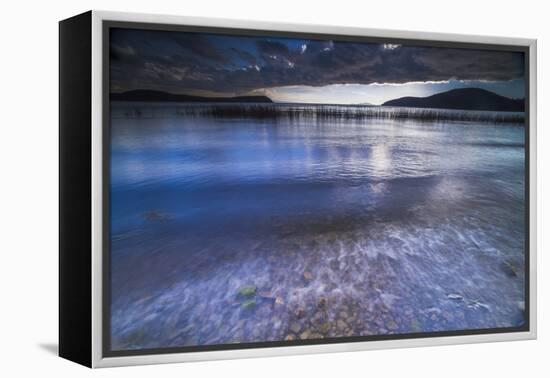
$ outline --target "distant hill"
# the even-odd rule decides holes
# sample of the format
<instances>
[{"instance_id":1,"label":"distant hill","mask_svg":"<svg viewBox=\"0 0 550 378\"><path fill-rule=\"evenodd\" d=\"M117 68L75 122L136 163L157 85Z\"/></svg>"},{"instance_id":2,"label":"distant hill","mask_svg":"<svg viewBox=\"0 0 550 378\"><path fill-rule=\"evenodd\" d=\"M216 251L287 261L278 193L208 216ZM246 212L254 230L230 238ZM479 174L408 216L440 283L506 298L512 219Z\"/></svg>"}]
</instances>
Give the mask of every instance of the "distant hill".
<instances>
[{"instance_id":1,"label":"distant hill","mask_svg":"<svg viewBox=\"0 0 550 378\"><path fill-rule=\"evenodd\" d=\"M272 103L272 100L266 96L247 96L225 97L207 97L169 93L160 91L150 90L134 90L120 93L111 93L109 98L113 101L125 101L148 102L225 102L232 103L239 102L262 103Z\"/></svg>"},{"instance_id":2,"label":"distant hill","mask_svg":"<svg viewBox=\"0 0 550 378\"><path fill-rule=\"evenodd\" d=\"M432 108L451 109L474 110L524 112L524 99L511 99L483 89L475 88L464 88L462 89L455 89L433 95L426 97L404 97L388 101L382 104L382 106L410 107L423 108Z\"/></svg>"}]
</instances>

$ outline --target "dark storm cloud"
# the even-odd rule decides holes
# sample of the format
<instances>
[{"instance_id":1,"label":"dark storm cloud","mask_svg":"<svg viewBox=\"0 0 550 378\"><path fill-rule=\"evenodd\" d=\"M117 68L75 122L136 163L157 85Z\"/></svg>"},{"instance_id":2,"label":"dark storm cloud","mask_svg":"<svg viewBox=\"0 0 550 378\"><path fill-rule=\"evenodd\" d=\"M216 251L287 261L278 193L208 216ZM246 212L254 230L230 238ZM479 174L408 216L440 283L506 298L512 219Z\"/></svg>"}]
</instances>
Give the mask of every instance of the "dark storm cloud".
<instances>
[{"instance_id":1,"label":"dark storm cloud","mask_svg":"<svg viewBox=\"0 0 550 378\"><path fill-rule=\"evenodd\" d=\"M279 42L275 42L267 40L258 40L257 43L258 49L261 54L272 55L278 55L286 57L288 56L290 52L288 46L283 43Z\"/></svg>"},{"instance_id":2,"label":"dark storm cloud","mask_svg":"<svg viewBox=\"0 0 550 378\"><path fill-rule=\"evenodd\" d=\"M173 36L175 43L183 48L188 50L193 53L199 56L207 59L213 61L223 63L227 62L229 58L221 52L217 50L207 38L200 34L176 33Z\"/></svg>"},{"instance_id":3,"label":"dark storm cloud","mask_svg":"<svg viewBox=\"0 0 550 378\"><path fill-rule=\"evenodd\" d=\"M237 48L231 48L237 58L249 64L256 64L257 60L255 56L245 51L241 50Z\"/></svg>"},{"instance_id":4,"label":"dark storm cloud","mask_svg":"<svg viewBox=\"0 0 550 378\"><path fill-rule=\"evenodd\" d=\"M130 46L122 47L119 46L115 44L114 44L112 45L111 46L111 59L114 61L130 61L134 60L136 56L136 52L134 48Z\"/></svg>"},{"instance_id":5,"label":"dark storm cloud","mask_svg":"<svg viewBox=\"0 0 550 378\"><path fill-rule=\"evenodd\" d=\"M401 83L417 81L469 80L486 81L504 81L524 77L523 53L481 50L404 46L399 45L275 38L237 37L196 33L163 32L114 29L111 33L111 82L113 91L137 89L158 89L177 93L197 91L207 91L234 94L269 87L300 85L318 86L349 83L363 84L380 83Z\"/></svg>"}]
</instances>

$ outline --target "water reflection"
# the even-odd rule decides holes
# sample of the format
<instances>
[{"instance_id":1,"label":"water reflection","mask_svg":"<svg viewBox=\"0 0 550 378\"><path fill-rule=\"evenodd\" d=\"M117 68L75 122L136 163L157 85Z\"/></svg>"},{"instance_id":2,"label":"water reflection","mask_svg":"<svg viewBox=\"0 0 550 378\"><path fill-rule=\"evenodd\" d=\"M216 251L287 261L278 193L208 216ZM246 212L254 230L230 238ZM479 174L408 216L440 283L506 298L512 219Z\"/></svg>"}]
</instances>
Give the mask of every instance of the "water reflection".
<instances>
[{"instance_id":1,"label":"water reflection","mask_svg":"<svg viewBox=\"0 0 550 378\"><path fill-rule=\"evenodd\" d=\"M378 179L383 179L387 178L391 176L392 165L391 156L391 152L389 148L386 144L378 144L372 147L372 153L370 159L372 165L372 169L371 176Z\"/></svg>"},{"instance_id":2,"label":"water reflection","mask_svg":"<svg viewBox=\"0 0 550 378\"><path fill-rule=\"evenodd\" d=\"M172 117L167 113L165 117L115 118L112 123L111 199L112 333L113 349L127 349L418 332L517 326L524 323L524 244L523 127L509 123L483 124L472 122L426 123L387 119L274 119L197 117ZM123 107L113 114L125 114Z\"/></svg>"}]
</instances>

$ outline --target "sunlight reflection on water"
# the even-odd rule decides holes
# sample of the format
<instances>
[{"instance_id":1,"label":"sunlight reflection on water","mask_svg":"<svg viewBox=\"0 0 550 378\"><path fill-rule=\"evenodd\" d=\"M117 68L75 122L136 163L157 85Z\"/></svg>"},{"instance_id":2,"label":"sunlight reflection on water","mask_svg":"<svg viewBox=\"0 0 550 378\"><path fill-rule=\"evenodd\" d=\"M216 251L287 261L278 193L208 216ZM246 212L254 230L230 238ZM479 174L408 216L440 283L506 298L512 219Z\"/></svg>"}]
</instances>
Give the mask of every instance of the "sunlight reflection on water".
<instances>
[{"instance_id":1,"label":"sunlight reflection on water","mask_svg":"<svg viewBox=\"0 0 550 378\"><path fill-rule=\"evenodd\" d=\"M438 123L386 120L264 120L166 117L151 119L119 118L112 121L111 200L112 328L113 348L122 349L328 337L516 326L523 323L524 155L523 127L511 124ZM239 289L252 284L255 293L239 297Z\"/></svg>"}]
</instances>

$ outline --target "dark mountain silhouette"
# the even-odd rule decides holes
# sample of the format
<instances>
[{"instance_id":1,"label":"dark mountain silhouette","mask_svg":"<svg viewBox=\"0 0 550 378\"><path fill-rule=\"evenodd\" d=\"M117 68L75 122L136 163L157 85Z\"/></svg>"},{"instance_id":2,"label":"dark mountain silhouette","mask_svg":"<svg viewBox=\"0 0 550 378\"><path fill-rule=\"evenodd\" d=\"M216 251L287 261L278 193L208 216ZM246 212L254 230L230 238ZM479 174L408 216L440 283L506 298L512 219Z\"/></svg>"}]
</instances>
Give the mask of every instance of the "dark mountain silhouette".
<instances>
[{"instance_id":1,"label":"dark mountain silhouette","mask_svg":"<svg viewBox=\"0 0 550 378\"><path fill-rule=\"evenodd\" d=\"M524 111L524 99L511 99L483 89L475 88L464 88L462 89L455 89L433 95L426 97L404 97L388 101L382 104L384 106L409 107L472 110L503 111L520 112Z\"/></svg>"},{"instance_id":2,"label":"dark mountain silhouette","mask_svg":"<svg viewBox=\"0 0 550 378\"><path fill-rule=\"evenodd\" d=\"M217 102L215 103L224 102L234 103L237 102L264 103L272 103L272 100L266 96L247 96L225 97L207 97L179 94L175 94L153 90L134 90L120 93L111 93L109 98L113 101L129 101L152 102Z\"/></svg>"}]
</instances>

